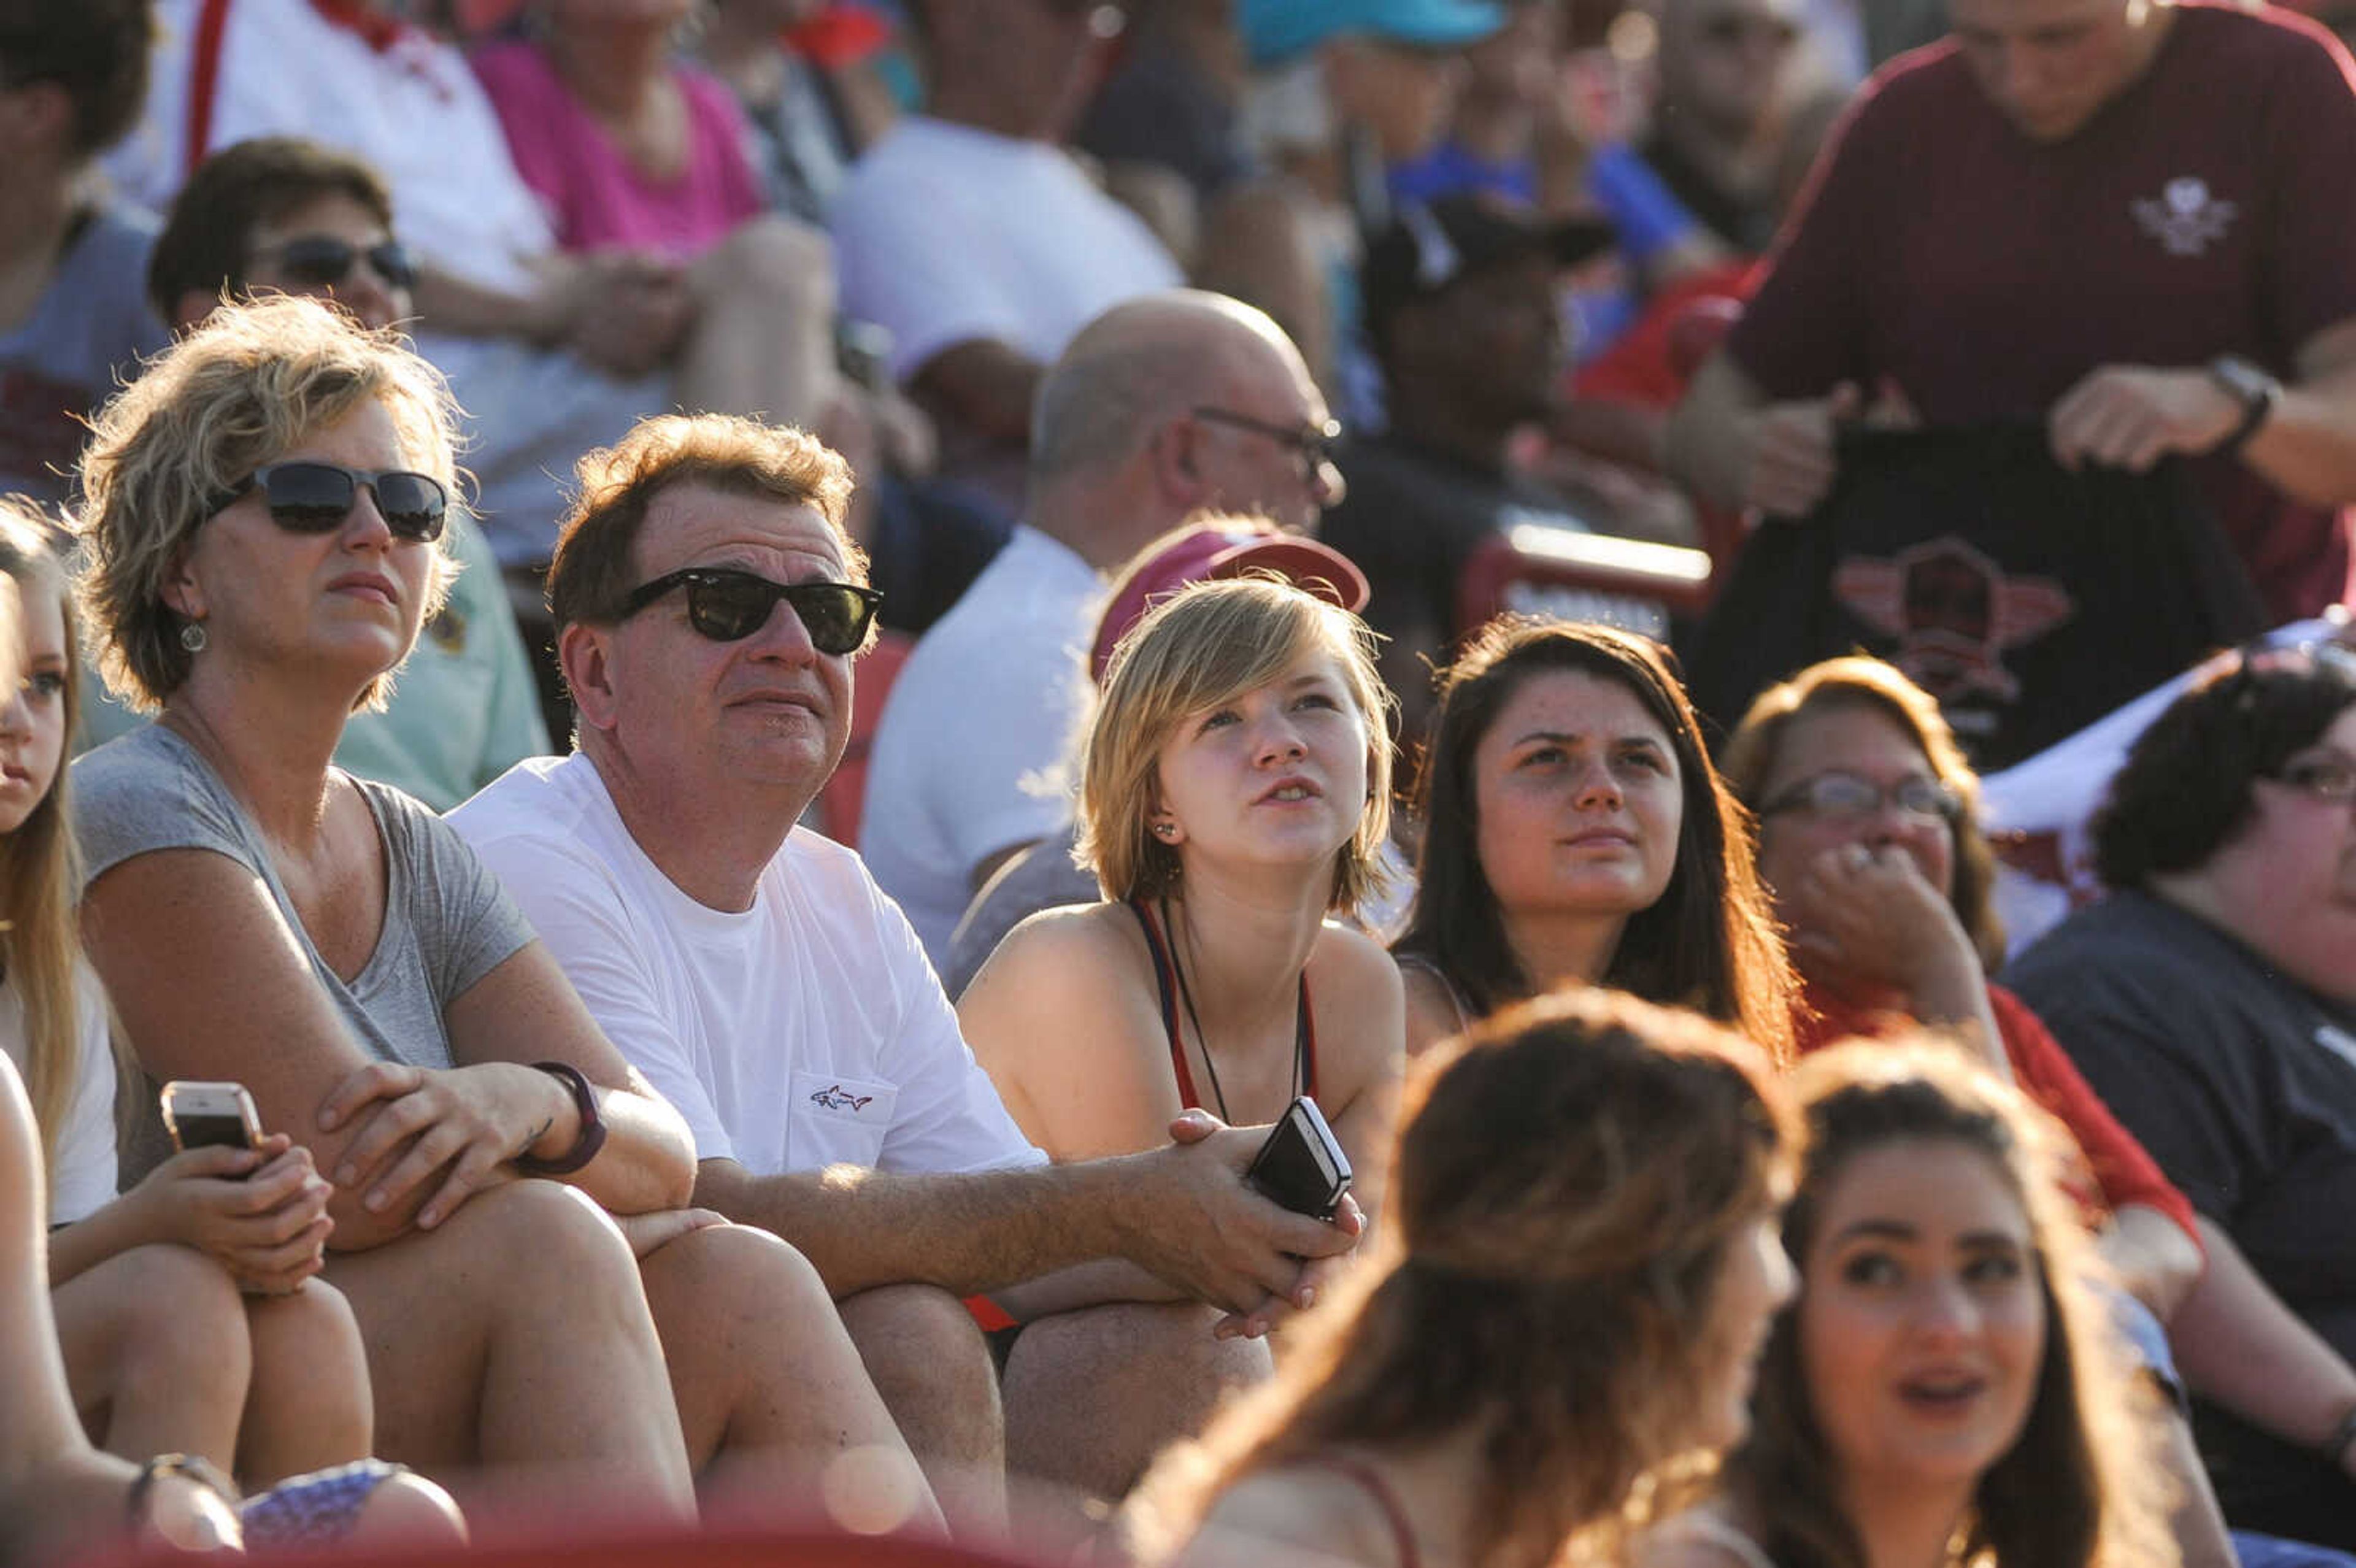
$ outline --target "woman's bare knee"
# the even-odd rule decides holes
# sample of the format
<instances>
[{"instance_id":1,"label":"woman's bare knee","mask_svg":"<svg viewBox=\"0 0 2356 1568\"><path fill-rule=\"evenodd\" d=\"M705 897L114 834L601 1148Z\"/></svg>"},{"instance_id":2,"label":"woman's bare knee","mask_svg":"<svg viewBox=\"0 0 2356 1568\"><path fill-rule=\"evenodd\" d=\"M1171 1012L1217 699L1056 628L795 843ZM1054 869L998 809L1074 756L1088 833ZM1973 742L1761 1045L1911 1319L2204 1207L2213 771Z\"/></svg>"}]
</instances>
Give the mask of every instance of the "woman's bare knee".
<instances>
[{"instance_id":1,"label":"woman's bare knee","mask_svg":"<svg viewBox=\"0 0 2356 1568\"><path fill-rule=\"evenodd\" d=\"M185 1245L160 1243L130 1248L70 1281L53 1295L60 1338L75 1401L87 1415L103 1410L97 1441L119 1454L161 1443L229 1464L251 1373L251 1349L241 1295L226 1269L214 1260Z\"/></svg>"},{"instance_id":2,"label":"woman's bare knee","mask_svg":"<svg viewBox=\"0 0 2356 1568\"><path fill-rule=\"evenodd\" d=\"M390 1477L378 1486L362 1507L348 1540L355 1545L394 1546L427 1551L466 1545L467 1528L455 1501L440 1486L410 1471Z\"/></svg>"},{"instance_id":3,"label":"woman's bare knee","mask_svg":"<svg viewBox=\"0 0 2356 1568\"><path fill-rule=\"evenodd\" d=\"M316 1278L287 1296L248 1297L246 1307L254 1363L240 1444L239 1474L251 1486L266 1486L294 1474L355 1460L370 1453L374 1433L374 1404L361 1330L348 1300L332 1286Z\"/></svg>"},{"instance_id":4,"label":"woman's bare knee","mask_svg":"<svg viewBox=\"0 0 2356 1568\"><path fill-rule=\"evenodd\" d=\"M821 311L830 331L834 295L834 256L830 241L823 232L771 214L742 224L697 262L694 275L700 290L712 299L753 297Z\"/></svg>"}]
</instances>

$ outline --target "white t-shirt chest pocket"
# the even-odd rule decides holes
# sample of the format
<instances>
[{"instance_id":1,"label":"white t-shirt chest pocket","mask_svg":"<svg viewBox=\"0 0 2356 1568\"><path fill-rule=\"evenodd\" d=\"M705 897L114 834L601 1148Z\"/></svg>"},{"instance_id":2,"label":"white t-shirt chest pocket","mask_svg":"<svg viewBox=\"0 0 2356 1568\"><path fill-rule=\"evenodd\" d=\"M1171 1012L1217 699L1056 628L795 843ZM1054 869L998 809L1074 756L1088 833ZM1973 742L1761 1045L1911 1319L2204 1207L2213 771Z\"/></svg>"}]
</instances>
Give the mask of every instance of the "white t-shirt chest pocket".
<instances>
[{"instance_id":1,"label":"white t-shirt chest pocket","mask_svg":"<svg viewBox=\"0 0 2356 1568\"><path fill-rule=\"evenodd\" d=\"M876 1165L894 1113L897 1086L884 1082L795 1070L790 1076L786 1169L810 1170L835 1164Z\"/></svg>"}]
</instances>

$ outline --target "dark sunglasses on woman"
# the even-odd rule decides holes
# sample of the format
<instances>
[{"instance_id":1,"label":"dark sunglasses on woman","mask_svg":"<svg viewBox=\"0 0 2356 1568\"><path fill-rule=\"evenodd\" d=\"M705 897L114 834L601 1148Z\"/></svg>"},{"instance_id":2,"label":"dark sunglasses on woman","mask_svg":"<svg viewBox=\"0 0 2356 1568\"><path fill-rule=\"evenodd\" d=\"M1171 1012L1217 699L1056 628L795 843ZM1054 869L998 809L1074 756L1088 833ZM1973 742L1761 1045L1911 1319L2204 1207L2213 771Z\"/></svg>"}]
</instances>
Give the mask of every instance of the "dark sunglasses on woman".
<instances>
[{"instance_id":1,"label":"dark sunglasses on woman","mask_svg":"<svg viewBox=\"0 0 2356 1568\"><path fill-rule=\"evenodd\" d=\"M625 603L622 619L635 614L677 588L685 587L690 624L698 634L715 642L737 642L760 631L781 599L791 604L819 653L833 656L851 654L863 645L883 595L879 591L844 582L820 581L784 584L739 569L685 569L651 581L634 591Z\"/></svg>"},{"instance_id":2,"label":"dark sunglasses on woman","mask_svg":"<svg viewBox=\"0 0 2356 1568\"><path fill-rule=\"evenodd\" d=\"M379 513L394 537L416 542L433 542L444 531L448 494L439 480L421 473L400 470L364 471L316 461L294 461L263 466L216 495L209 508L214 516L252 490L260 489L273 522L289 532L316 534L338 528L349 515L362 485L373 493Z\"/></svg>"},{"instance_id":3,"label":"dark sunglasses on woman","mask_svg":"<svg viewBox=\"0 0 2356 1568\"><path fill-rule=\"evenodd\" d=\"M413 289L417 280L417 266L412 252L401 242L391 239L365 248L332 235L300 236L270 248L264 254L273 258L284 283L305 288L335 288L346 283L355 266L364 258L384 283L391 288Z\"/></svg>"}]
</instances>

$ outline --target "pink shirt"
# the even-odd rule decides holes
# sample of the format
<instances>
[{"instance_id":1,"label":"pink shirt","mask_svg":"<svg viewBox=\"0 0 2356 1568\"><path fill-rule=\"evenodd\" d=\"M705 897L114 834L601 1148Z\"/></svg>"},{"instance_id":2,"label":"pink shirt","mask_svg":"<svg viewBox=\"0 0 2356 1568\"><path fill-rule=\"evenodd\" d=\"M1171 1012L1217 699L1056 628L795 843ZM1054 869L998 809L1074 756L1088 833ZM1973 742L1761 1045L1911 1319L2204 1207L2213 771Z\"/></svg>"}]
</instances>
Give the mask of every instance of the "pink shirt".
<instances>
[{"instance_id":1,"label":"pink shirt","mask_svg":"<svg viewBox=\"0 0 2356 1568\"><path fill-rule=\"evenodd\" d=\"M673 67L689 114L690 154L684 169L675 180L659 182L633 165L564 85L543 52L529 41L493 45L475 55L472 63L503 124L514 164L547 210L562 250L577 251L620 248L651 250L684 259L701 254L764 206L744 148L744 129L739 108L723 84L695 70Z\"/></svg>"}]
</instances>

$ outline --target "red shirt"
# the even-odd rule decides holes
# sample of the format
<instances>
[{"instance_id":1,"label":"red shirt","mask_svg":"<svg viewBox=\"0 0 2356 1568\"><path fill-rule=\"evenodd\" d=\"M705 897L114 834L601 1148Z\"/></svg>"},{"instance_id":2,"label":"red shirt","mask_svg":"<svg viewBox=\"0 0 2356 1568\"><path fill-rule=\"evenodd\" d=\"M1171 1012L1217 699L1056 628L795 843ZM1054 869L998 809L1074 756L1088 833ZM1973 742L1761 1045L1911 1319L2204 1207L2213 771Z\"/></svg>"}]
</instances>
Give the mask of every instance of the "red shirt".
<instances>
[{"instance_id":1,"label":"red shirt","mask_svg":"<svg viewBox=\"0 0 2356 1568\"><path fill-rule=\"evenodd\" d=\"M2028 139L1985 96L1952 42L1904 56L1867 84L1816 166L1798 214L1780 237L1770 273L1726 343L1736 362L1774 400L1817 396L1847 379L1869 392L1888 377L1934 426L2043 414L2089 371L2107 364L2200 367L2221 354L2238 353L2290 379L2298 348L2356 313L2356 68L2329 33L2296 16L2186 1L2146 72L2062 142ZM2269 605L2284 620L2311 615L2350 593L2349 518L2294 503L2235 460L2199 459L2191 472Z\"/></svg>"},{"instance_id":2,"label":"red shirt","mask_svg":"<svg viewBox=\"0 0 2356 1568\"><path fill-rule=\"evenodd\" d=\"M2190 1201L2167 1179L2150 1156L2104 1104L2036 1014L2014 994L1991 983L1987 987L1990 1008L2019 1089L2069 1130L2099 1191L2098 1210L2137 1204L2163 1212L2201 1246ZM1803 1054L1854 1035L1883 1040L1916 1027L1916 1020L1892 1010L1852 1008L1813 983L1806 987L1803 1001L1815 1014L1795 1017L1796 1043Z\"/></svg>"}]
</instances>

